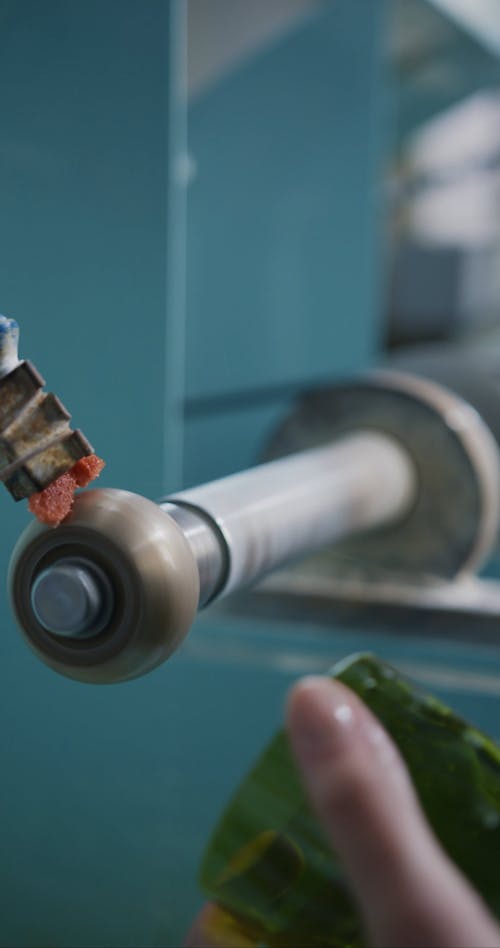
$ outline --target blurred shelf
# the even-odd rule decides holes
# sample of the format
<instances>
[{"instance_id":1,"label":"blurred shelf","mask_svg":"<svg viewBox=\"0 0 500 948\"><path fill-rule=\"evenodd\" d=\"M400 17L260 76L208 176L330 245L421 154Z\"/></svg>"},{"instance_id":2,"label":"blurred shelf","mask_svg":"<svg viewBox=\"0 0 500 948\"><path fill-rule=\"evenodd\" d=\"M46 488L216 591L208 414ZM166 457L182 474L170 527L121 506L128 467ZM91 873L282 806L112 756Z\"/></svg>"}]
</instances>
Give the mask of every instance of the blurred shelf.
<instances>
[{"instance_id":1,"label":"blurred shelf","mask_svg":"<svg viewBox=\"0 0 500 948\"><path fill-rule=\"evenodd\" d=\"M500 82L500 0L392 0L389 6L388 50L392 68L399 140L408 136L415 129L434 116L478 91L498 86Z\"/></svg>"},{"instance_id":2,"label":"blurred shelf","mask_svg":"<svg viewBox=\"0 0 500 948\"><path fill-rule=\"evenodd\" d=\"M426 0L464 32L483 46L485 50L496 56L500 56L500 0L446 0Z\"/></svg>"}]
</instances>

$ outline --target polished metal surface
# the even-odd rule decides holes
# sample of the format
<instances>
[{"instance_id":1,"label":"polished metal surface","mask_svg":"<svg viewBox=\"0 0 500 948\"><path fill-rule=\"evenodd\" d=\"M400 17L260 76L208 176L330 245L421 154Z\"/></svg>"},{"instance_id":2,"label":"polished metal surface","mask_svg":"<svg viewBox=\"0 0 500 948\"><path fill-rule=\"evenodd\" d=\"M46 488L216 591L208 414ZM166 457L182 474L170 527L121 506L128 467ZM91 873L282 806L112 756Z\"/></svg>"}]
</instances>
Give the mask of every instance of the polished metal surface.
<instances>
[{"instance_id":1,"label":"polished metal surface","mask_svg":"<svg viewBox=\"0 0 500 948\"><path fill-rule=\"evenodd\" d=\"M388 577L404 579L410 577L438 577L449 579L478 570L488 556L499 534L500 467L498 446L490 430L476 410L461 397L440 384L405 372L383 370L350 382L319 388L303 394L290 414L276 430L268 443L266 457L275 458L368 428L390 436L414 460L418 475L418 489L408 514L388 529L344 538L322 557L324 570L337 579L384 573Z\"/></svg>"},{"instance_id":2,"label":"polished metal surface","mask_svg":"<svg viewBox=\"0 0 500 948\"><path fill-rule=\"evenodd\" d=\"M113 609L113 595L111 586L104 572L89 560L75 557L65 557L44 569L36 578L33 584L31 594L31 605L36 619L46 630L56 635L69 638L82 639L97 635L105 628Z\"/></svg>"},{"instance_id":3,"label":"polished metal surface","mask_svg":"<svg viewBox=\"0 0 500 948\"><path fill-rule=\"evenodd\" d=\"M77 495L72 513L57 529L49 529L34 521L21 536L13 552L8 579L12 607L20 628L34 652L53 669L73 678L93 683L108 683L124 681L145 673L163 662L189 631L197 611L199 600L198 568L189 544L177 524L151 501L126 491L107 489L96 489ZM61 573L74 558L90 563L103 573L113 593L113 606L103 628L98 617L95 599L90 605L85 574L70 571L69 580L71 604L59 608L57 635L46 627L54 623L44 596L47 582L61 577ZM78 617L81 629L84 615L87 635L61 635L61 628L71 609L79 600ZM37 578L45 572L46 576L36 591ZM92 615L97 624L92 626L88 621Z\"/></svg>"},{"instance_id":4,"label":"polished metal surface","mask_svg":"<svg viewBox=\"0 0 500 948\"><path fill-rule=\"evenodd\" d=\"M329 444L274 461L166 499L160 506L126 491L96 489L78 496L72 513L56 531L34 522L20 539L12 557L9 581L13 609L32 649L54 669L81 680L96 682L122 681L146 672L167 658L189 630L197 610L210 601L253 582L283 564L334 542L340 537L396 520L405 514L415 497L416 479L413 464L392 438L372 432L360 432Z\"/></svg>"},{"instance_id":5,"label":"polished metal surface","mask_svg":"<svg viewBox=\"0 0 500 948\"><path fill-rule=\"evenodd\" d=\"M413 569L413 575L454 575L480 561L498 533L498 450L489 431L468 404L440 387L395 373L385 374L305 399L303 408L288 420L274 446L276 457L264 464L166 498L158 505L125 491L92 490L78 496L73 512L56 531L33 524L20 540L12 558L10 580L12 603L19 622L36 653L58 671L86 681L111 683L143 674L165 660L187 633L199 607L256 582L278 568L308 556L315 572L315 553L334 581L342 582L344 562L359 572L365 560L396 576ZM104 626L100 609L104 591L74 566L67 572L69 558L82 557L102 570L113 590L114 605ZM297 434L307 442L304 450L286 450ZM350 541L360 546L356 557L345 555ZM59 603L47 604L59 581Z\"/></svg>"},{"instance_id":6,"label":"polished metal surface","mask_svg":"<svg viewBox=\"0 0 500 948\"><path fill-rule=\"evenodd\" d=\"M160 508L175 521L182 531L194 555L198 568L200 584L199 608L203 607L217 595L224 583L228 570L229 561L227 548L223 536L211 520L206 517L202 510L179 503L167 502L160 503Z\"/></svg>"},{"instance_id":7,"label":"polished metal surface","mask_svg":"<svg viewBox=\"0 0 500 948\"><path fill-rule=\"evenodd\" d=\"M289 561L316 551L343 538L396 520L404 515L411 505L417 488L415 468L409 454L401 448L393 438L371 431L361 431L322 446L303 451L169 497L169 502L188 506L213 523L213 530L224 539L229 563L226 580L218 594L223 595L250 584Z\"/></svg>"}]
</instances>

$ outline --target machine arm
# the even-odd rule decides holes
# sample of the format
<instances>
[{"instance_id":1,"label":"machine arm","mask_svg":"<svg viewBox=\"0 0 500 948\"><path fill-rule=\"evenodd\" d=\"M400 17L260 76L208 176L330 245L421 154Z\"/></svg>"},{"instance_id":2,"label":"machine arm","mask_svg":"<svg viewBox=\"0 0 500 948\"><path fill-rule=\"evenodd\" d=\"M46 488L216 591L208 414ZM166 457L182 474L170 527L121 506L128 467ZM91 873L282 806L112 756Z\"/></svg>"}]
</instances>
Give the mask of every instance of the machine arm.
<instances>
[{"instance_id":1,"label":"machine arm","mask_svg":"<svg viewBox=\"0 0 500 948\"><path fill-rule=\"evenodd\" d=\"M257 467L169 497L157 504L129 492L109 489L90 490L78 496L71 515L55 530L33 522L19 540L10 563L9 585L13 611L32 649L55 670L82 681L107 683L135 678L163 662L184 638L199 608L260 578L289 561L353 538L392 560L407 561L409 570L456 571L476 565L497 537L499 484L497 444L477 414L462 400L434 384L423 386L410 377L384 375L347 387L327 390L313 407L315 424L306 423L306 444L291 445L287 422L271 447L271 454L286 453Z\"/></svg>"}]
</instances>

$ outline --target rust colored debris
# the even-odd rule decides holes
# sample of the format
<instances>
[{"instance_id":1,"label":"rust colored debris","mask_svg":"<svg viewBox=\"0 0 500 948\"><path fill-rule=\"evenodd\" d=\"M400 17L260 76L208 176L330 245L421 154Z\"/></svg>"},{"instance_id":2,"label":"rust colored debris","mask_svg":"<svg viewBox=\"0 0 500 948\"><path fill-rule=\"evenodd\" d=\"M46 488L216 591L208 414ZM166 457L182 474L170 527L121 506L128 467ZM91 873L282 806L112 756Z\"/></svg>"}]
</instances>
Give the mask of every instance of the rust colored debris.
<instances>
[{"instance_id":1,"label":"rust colored debris","mask_svg":"<svg viewBox=\"0 0 500 948\"><path fill-rule=\"evenodd\" d=\"M75 492L77 488L85 487L98 477L105 465L104 461L95 455L91 454L78 460L71 468L46 487L43 491L31 495L28 504L30 510L41 522L50 526L57 526L68 516L73 506Z\"/></svg>"}]
</instances>

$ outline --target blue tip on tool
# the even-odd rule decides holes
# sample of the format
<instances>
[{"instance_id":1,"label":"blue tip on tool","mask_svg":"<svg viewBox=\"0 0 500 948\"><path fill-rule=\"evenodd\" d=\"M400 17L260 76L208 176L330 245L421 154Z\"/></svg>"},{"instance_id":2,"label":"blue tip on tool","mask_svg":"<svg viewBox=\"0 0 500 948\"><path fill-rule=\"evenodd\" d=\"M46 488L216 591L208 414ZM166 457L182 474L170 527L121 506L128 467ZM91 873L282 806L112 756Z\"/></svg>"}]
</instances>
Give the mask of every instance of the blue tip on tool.
<instances>
[{"instance_id":1,"label":"blue tip on tool","mask_svg":"<svg viewBox=\"0 0 500 948\"><path fill-rule=\"evenodd\" d=\"M19 327L16 321L0 314L0 378L8 374L19 364L18 349L19 331Z\"/></svg>"}]
</instances>

